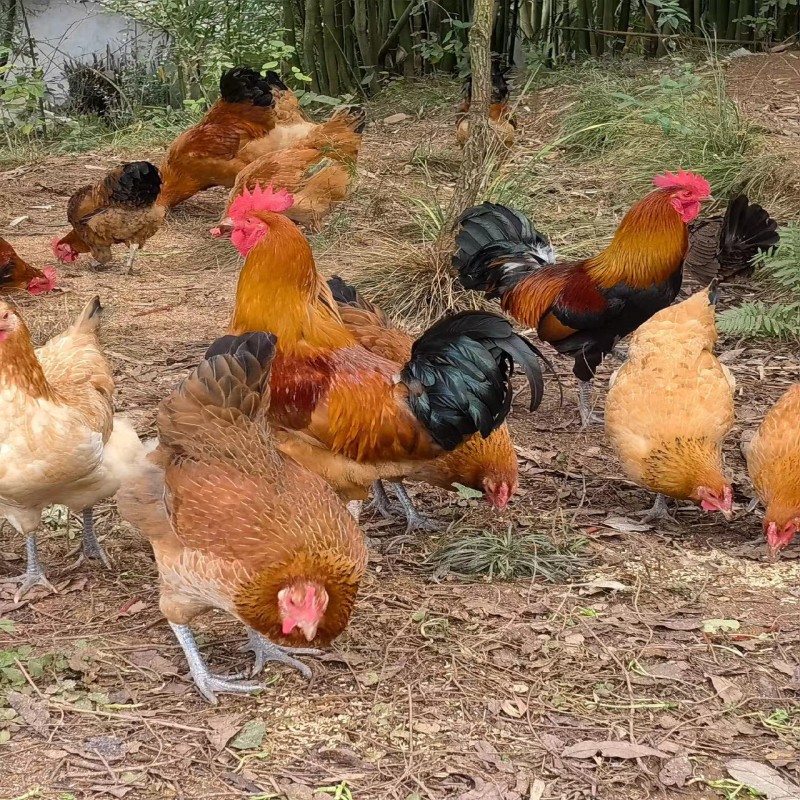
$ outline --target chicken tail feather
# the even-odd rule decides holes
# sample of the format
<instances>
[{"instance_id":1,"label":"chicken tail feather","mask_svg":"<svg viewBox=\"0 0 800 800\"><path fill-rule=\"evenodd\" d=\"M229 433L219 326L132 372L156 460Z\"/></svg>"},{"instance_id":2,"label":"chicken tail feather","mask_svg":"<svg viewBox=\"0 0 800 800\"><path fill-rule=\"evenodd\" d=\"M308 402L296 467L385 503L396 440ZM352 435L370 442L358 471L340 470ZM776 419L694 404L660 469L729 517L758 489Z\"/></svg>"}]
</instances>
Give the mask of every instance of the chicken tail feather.
<instances>
[{"instance_id":1,"label":"chicken tail feather","mask_svg":"<svg viewBox=\"0 0 800 800\"><path fill-rule=\"evenodd\" d=\"M511 382L515 363L520 365L527 377L531 390L531 411L541 403L544 388L540 358L546 361L534 345L514 332L510 322L499 315L483 312L462 312L439 321L421 336L413 345L411 358L401 372L400 379L409 390L409 403L414 414L423 423L434 440L446 450L452 450L468 437L478 432L485 438L503 422L510 410L513 392Z\"/></svg>"},{"instance_id":2,"label":"chicken tail feather","mask_svg":"<svg viewBox=\"0 0 800 800\"><path fill-rule=\"evenodd\" d=\"M72 327L73 331L92 332L97 329L103 309L99 296L95 295L84 307Z\"/></svg>"},{"instance_id":3,"label":"chicken tail feather","mask_svg":"<svg viewBox=\"0 0 800 800\"><path fill-rule=\"evenodd\" d=\"M501 205L490 203L483 203L464 212L456 223L459 227L456 239L457 250L452 261L464 288L484 291L489 298L501 297L526 276L555 261L555 252L548 239L534 228L530 220L523 214Z\"/></svg>"},{"instance_id":4,"label":"chicken tail feather","mask_svg":"<svg viewBox=\"0 0 800 800\"><path fill-rule=\"evenodd\" d=\"M749 267L752 258L760 251L765 251L779 243L780 237L777 228L777 223L762 206L749 202L745 195L739 195L729 205L723 220L720 238L720 275L723 279Z\"/></svg>"},{"instance_id":5,"label":"chicken tail feather","mask_svg":"<svg viewBox=\"0 0 800 800\"><path fill-rule=\"evenodd\" d=\"M220 96L225 102L239 104L246 104L259 107L267 108L273 105L273 100L270 82L270 78L263 78L258 71L245 67L235 67L224 72L220 79ZM278 76L272 72L272 82Z\"/></svg>"},{"instance_id":6,"label":"chicken tail feather","mask_svg":"<svg viewBox=\"0 0 800 800\"><path fill-rule=\"evenodd\" d=\"M111 200L116 203L128 206L145 208L154 204L160 194L162 181L158 168L151 163L146 161L125 163L119 170L112 171L107 179Z\"/></svg>"},{"instance_id":7,"label":"chicken tail feather","mask_svg":"<svg viewBox=\"0 0 800 800\"><path fill-rule=\"evenodd\" d=\"M256 332L237 336L228 335L216 340L209 348L203 360L159 406L157 424L160 442L178 453L193 454L212 451L220 457L235 460L247 452L247 441L259 435L263 427L250 424L263 417L269 405L269 377L271 364L275 354L276 337L270 333ZM244 441L235 434L237 430L245 435Z\"/></svg>"}]
</instances>

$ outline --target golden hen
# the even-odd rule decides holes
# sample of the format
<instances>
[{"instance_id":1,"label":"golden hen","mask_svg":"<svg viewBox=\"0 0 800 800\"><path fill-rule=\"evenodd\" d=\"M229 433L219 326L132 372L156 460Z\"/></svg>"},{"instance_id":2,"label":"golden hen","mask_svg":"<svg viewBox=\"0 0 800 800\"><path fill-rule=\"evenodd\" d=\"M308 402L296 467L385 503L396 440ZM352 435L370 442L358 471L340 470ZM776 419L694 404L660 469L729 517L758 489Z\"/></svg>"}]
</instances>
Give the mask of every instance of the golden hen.
<instances>
[{"instance_id":1,"label":"golden hen","mask_svg":"<svg viewBox=\"0 0 800 800\"><path fill-rule=\"evenodd\" d=\"M203 361L160 405L158 416L158 449L141 459L139 472L123 487L118 499L120 512L152 542L161 580L161 609L184 650L195 683L204 697L214 703L218 692L249 692L263 688L257 683L213 675L203 661L188 625L194 617L210 608L220 608L240 620L250 631L249 647L256 652L256 674L268 660L286 662L310 678L310 670L291 654L317 654L317 650L298 650L283 646L305 643L327 645L346 628L367 561L362 533L326 483L277 451L266 419L270 403L269 378L276 342L272 334L254 333L242 337L224 336L212 345Z\"/></svg>"},{"instance_id":2,"label":"golden hen","mask_svg":"<svg viewBox=\"0 0 800 800\"><path fill-rule=\"evenodd\" d=\"M794 384L776 403L768 413L746 450L748 471L761 501L765 508L764 526L769 556L774 558L791 543L800 528L800 384Z\"/></svg>"},{"instance_id":3,"label":"golden hen","mask_svg":"<svg viewBox=\"0 0 800 800\"><path fill-rule=\"evenodd\" d=\"M73 325L35 351L26 326L15 306L0 301L0 484L0 515L27 539L28 564L17 599L38 584L51 588L38 562L35 532L40 523L42 510L50 504L63 504L76 511L84 511L84 556L107 560L94 534L91 508L96 503L115 494L126 471L142 449L137 434L126 420L113 415L112 400L114 385L111 369L101 350L96 333L101 307L97 296L91 300Z\"/></svg>"},{"instance_id":4,"label":"golden hen","mask_svg":"<svg viewBox=\"0 0 800 800\"><path fill-rule=\"evenodd\" d=\"M647 515L651 519L666 516L666 497L694 501L707 511L719 511L731 519L733 494L730 480L725 475L722 460L722 445L734 422L733 377L713 353L717 338L714 308L715 288L696 293L681 303L659 311L637 329L631 340L627 362L613 376L606 403L606 431L628 477L639 485L658 493L656 503Z\"/></svg>"}]
</instances>

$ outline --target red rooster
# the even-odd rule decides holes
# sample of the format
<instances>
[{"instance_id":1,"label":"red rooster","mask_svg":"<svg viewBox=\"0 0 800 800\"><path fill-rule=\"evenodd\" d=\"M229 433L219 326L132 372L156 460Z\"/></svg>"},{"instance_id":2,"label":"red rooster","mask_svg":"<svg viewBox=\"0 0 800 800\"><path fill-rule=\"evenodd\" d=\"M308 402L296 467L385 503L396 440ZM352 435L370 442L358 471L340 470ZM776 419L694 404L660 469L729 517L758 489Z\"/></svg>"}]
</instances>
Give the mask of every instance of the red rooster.
<instances>
[{"instance_id":1,"label":"red rooster","mask_svg":"<svg viewBox=\"0 0 800 800\"><path fill-rule=\"evenodd\" d=\"M710 186L702 176L680 170L674 175L668 172L652 179L656 189L634 205L624 217L607 249L588 260L555 264L548 263L548 244L524 216L505 207L487 203L468 210L461 216L454 263L464 288L483 290L489 298L500 298L502 309L524 325L536 328L540 338L575 359L573 371L578 380L582 424L599 420L590 413L591 382L599 364L621 339L675 299L681 286L683 262L688 248L687 225L697 217L703 200L710 199Z\"/></svg>"},{"instance_id":2,"label":"red rooster","mask_svg":"<svg viewBox=\"0 0 800 800\"><path fill-rule=\"evenodd\" d=\"M511 407L511 377L515 364L523 368L530 382L533 408L542 400L543 380L535 346L514 333L508 321L497 314L465 312L440 320L415 341L405 366L364 349L344 325L328 286L316 270L311 248L300 230L282 213L292 204L288 193L246 189L229 209L234 225L231 241L246 258L238 282L231 334L269 330L277 336L277 354L272 368L270 418L283 432L278 449L326 479L347 501L362 501L374 480L396 481L414 472L423 463L454 449L476 432L487 438L505 419Z\"/></svg>"},{"instance_id":3,"label":"red rooster","mask_svg":"<svg viewBox=\"0 0 800 800\"><path fill-rule=\"evenodd\" d=\"M16 290L23 289L34 295L45 293L55 288L57 284L57 274L54 268L36 269L19 257L11 245L0 237L0 295Z\"/></svg>"}]
</instances>

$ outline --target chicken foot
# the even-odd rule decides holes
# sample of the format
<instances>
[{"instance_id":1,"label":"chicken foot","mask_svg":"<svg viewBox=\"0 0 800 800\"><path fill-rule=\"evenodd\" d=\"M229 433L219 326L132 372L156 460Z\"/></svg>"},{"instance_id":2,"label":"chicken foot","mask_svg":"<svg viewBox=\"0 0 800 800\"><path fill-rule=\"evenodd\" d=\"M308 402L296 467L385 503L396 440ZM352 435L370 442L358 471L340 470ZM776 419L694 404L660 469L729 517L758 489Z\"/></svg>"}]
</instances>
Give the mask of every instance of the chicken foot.
<instances>
[{"instance_id":1,"label":"chicken foot","mask_svg":"<svg viewBox=\"0 0 800 800\"><path fill-rule=\"evenodd\" d=\"M676 521L673 516L669 513L668 502L668 498L664 495L660 493L656 495L653 506L644 513L642 518L644 522L652 522L658 520L666 520L674 522Z\"/></svg>"},{"instance_id":2,"label":"chicken foot","mask_svg":"<svg viewBox=\"0 0 800 800\"><path fill-rule=\"evenodd\" d=\"M409 533L422 530L431 531L441 530L441 525L431 518L424 515L416 509L402 482L391 484L404 511L407 524L406 532Z\"/></svg>"},{"instance_id":3,"label":"chicken foot","mask_svg":"<svg viewBox=\"0 0 800 800\"><path fill-rule=\"evenodd\" d=\"M184 652L194 683L203 697L215 706L218 702L217 693L249 693L264 690L264 686L257 682L242 680L240 676L223 676L212 674L200 653L195 639L188 625L182 625L170 622L170 626Z\"/></svg>"},{"instance_id":4,"label":"chicken foot","mask_svg":"<svg viewBox=\"0 0 800 800\"><path fill-rule=\"evenodd\" d=\"M32 589L37 586L41 586L53 593L58 593L54 586L48 580L45 575L38 558L37 542L35 534L31 534L26 539L26 547L27 563L26 572L16 579L21 580L21 584L14 596L14 602L17 603Z\"/></svg>"},{"instance_id":5,"label":"chicken foot","mask_svg":"<svg viewBox=\"0 0 800 800\"><path fill-rule=\"evenodd\" d=\"M366 506L366 510L375 511L386 520L393 520L402 512L401 508L392 503L381 480L377 480L372 484L373 500Z\"/></svg>"},{"instance_id":6,"label":"chicken foot","mask_svg":"<svg viewBox=\"0 0 800 800\"><path fill-rule=\"evenodd\" d=\"M591 405L592 385L592 381L585 381L579 380L579 407L581 422L581 426L585 428L592 424L603 424L604 422L602 415L592 411Z\"/></svg>"},{"instance_id":7,"label":"chicken foot","mask_svg":"<svg viewBox=\"0 0 800 800\"><path fill-rule=\"evenodd\" d=\"M82 564L84 560L93 559L97 559L101 561L106 568L111 569L111 564L108 557L97 538L94 527L93 508L90 507L82 511L83 529L83 541L82 550L78 556L77 560L71 569L75 569Z\"/></svg>"},{"instance_id":8,"label":"chicken foot","mask_svg":"<svg viewBox=\"0 0 800 800\"><path fill-rule=\"evenodd\" d=\"M434 520L418 512L401 482L393 482L389 484L397 496L400 507L391 503L382 481L375 481L372 486L374 498L368 507L376 511L387 520L394 520L401 515L405 518L407 524L406 533L422 530L435 531L442 527Z\"/></svg>"},{"instance_id":9,"label":"chicken foot","mask_svg":"<svg viewBox=\"0 0 800 800\"><path fill-rule=\"evenodd\" d=\"M275 644L253 629L248 629L248 640L239 650L245 652L253 652L255 656L255 665L250 675L255 676L261 672L268 661L273 661L287 665L297 670L309 681L312 676L312 671L307 665L292 657L293 655L320 656L323 651L312 648L295 648L283 647Z\"/></svg>"}]
</instances>

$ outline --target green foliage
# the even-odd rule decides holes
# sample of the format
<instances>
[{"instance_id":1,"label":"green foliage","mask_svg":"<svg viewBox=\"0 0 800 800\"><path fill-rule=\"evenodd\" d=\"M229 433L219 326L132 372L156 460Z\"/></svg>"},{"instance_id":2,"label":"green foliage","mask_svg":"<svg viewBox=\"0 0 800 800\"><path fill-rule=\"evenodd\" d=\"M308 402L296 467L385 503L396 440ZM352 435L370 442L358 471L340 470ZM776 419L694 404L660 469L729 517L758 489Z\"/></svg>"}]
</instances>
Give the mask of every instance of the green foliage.
<instances>
[{"instance_id":1,"label":"green foliage","mask_svg":"<svg viewBox=\"0 0 800 800\"><path fill-rule=\"evenodd\" d=\"M8 63L0 66L0 123L6 131L7 142L10 136L9 129L28 137L34 134L43 122L40 110L40 105L47 89L40 68L23 68L15 67L13 71L13 80L11 75L12 65ZM7 56L11 54L11 49L5 46L0 46L0 56Z\"/></svg>"},{"instance_id":2,"label":"green foliage","mask_svg":"<svg viewBox=\"0 0 800 800\"><path fill-rule=\"evenodd\" d=\"M758 301L745 303L740 307L727 310L718 315L718 326L720 331L732 336L751 338L768 338L791 339L800 338L800 226L787 226L781 230L781 242L774 252L760 255L756 262L756 278L767 281L786 298L785 302L768 302Z\"/></svg>"},{"instance_id":3,"label":"green foliage","mask_svg":"<svg viewBox=\"0 0 800 800\"><path fill-rule=\"evenodd\" d=\"M32 656L33 648L28 645L22 645L15 649L0 650L0 688L5 689L25 685L26 679L19 667L21 663L30 676L34 680L44 677L48 672L61 672L67 669L67 662L62 654L51 654L40 656Z\"/></svg>"},{"instance_id":4,"label":"green foliage","mask_svg":"<svg viewBox=\"0 0 800 800\"><path fill-rule=\"evenodd\" d=\"M698 72L692 63L675 60L672 69L655 82L649 73L635 78L613 71L586 70L584 83L578 90L578 101L565 119L563 141L568 148L605 164L625 165L617 171L621 182L626 183L632 196L639 196L652 177L663 170L681 167L698 171L709 181L716 196L724 196L737 191L745 191L755 200L764 199L774 188L780 164L774 156L762 152L760 131L739 115L737 108L727 95L722 70L716 66Z\"/></svg>"},{"instance_id":5,"label":"green foliage","mask_svg":"<svg viewBox=\"0 0 800 800\"><path fill-rule=\"evenodd\" d=\"M460 530L448 541L428 557L426 564L433 567L436 574L441 575L450 572L471 576L485 576L491 579L510 580L522 578L537 578L549 582L563 581L585 565L586 561L580 554L584 544L582 540L572 540L563 545L556 544L550 537L538 532L515 533L510 525L506 531L498 532L487 530Z\"/></svg>"}]
</instances>

